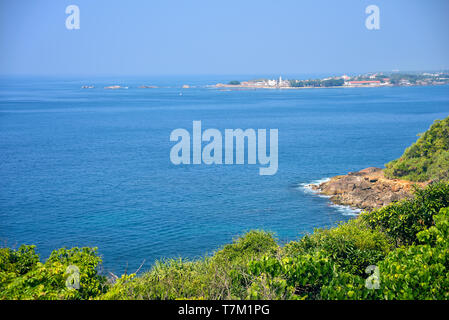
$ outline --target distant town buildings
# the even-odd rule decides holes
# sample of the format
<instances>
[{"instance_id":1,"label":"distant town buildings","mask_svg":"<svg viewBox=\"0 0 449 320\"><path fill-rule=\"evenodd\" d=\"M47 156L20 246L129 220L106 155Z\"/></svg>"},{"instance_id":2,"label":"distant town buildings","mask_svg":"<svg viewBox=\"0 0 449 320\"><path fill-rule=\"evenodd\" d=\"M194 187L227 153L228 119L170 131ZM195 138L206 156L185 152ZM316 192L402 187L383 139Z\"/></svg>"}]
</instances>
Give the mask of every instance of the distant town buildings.
<instances>
[{"instance_id":1,"label":"distant town buildings","mask_svg":"<svg viewBox=\"0 0 449 320\"><path fill-rule=\"evenodd\" d=\"M381 72L373 73L368 73L350 76L346 74L318 79L283 79L281 75L276 79L259 79L243 81L233 80L226 84L222 83L206 86L211 87L222 88L227 91L231 89L289 89L312 88L338 88L343 87L347 88L360 87L382 87L405 86L424 86L449 85L449 70L442 72L417 72L407 73L391 72L385 73ZM114 85L103 87L107 90L128 89L128 86ZM158 86L150 85L142 85L137 88L143 89L148 88L158 88ZM81 89L94 89L94 85L82 85ZM184 89L192 88L192 86L185 84L181 86Z\"/></svg>"},{"instance_id":2,"label":"distant town buildings","mask_svg":"<svg viewBox=\"0 0 449 320\"><path fill-rule=\"evenodd\" d=\"M301 80L293 79L285 80L280 75L278 79L259 79L244 81L242 82L235 80L227 84L217 84L216 87L238 88L305 88L328 87L372 87L395 86L437 85L449 84L449 73L438 72L436 73L385 73L379 72L377 73L369 73L350 76L346 74L339 76L333 76L320 79L315 79Z\"/></svg>"},{"instance_id":3,"label":"distant town buildings","mask_svg":"<svg viewBox=\"0 0 449 320\"><path fill-rule=\"evenodd\" d=\"M281 75L277 80L275 79L260 79L248 81L241 82L241 86L252 87L270 87L275 88L286 87L290 87L290 82L291 81L282 79Z\"/></svg>"}]
</instances>

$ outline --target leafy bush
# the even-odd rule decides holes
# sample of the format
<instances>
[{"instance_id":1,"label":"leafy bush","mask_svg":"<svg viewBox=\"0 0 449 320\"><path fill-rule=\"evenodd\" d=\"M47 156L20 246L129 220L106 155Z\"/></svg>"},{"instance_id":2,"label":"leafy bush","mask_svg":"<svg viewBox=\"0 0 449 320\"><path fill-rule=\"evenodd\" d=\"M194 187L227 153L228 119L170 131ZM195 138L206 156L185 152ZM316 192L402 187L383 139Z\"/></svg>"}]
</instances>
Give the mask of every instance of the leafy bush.
<instances>
[{"instance_id":1,"label":"leafy bush","mask_svg":"<svg viewBox=\"0 0 449 320\"><path fill-rule=\"evenodd\" d=\"M104 292L106 278L97 274L97 266L101 263L101 259L96 255L96 248L73 248L69 250L64 248L52 252L48 260L44 263L39 262L39 258L35 251L35 246L21 246L17 251L7 248L0 249L0 299L87 299L98 295ZM79 269L79 290L67 287L66 282L70 274L67 273L67 269L70 265L75 266Z\"/></svg>"},{"instance_id":2,"label":"leafy bush","mask_svg":"<svg viewBox=\"0 0 449 320\"><path fill-rule=\"evenodd\" d=\"M370 229L362 219L357 219L339 225L338 227L329 229L318 229L311 235L307 235L297 242L291 242L285 246L284 251L287 256L292 256L320 251L338 266L340 270L360 275L364 274L366 267L375 263L384 258L392 246L391 241L386 235L376 230Z\"/></svg>"},{"instance_id":3,"label":"leafy bush","mask_svg":"<svg viewBox=\"0 0 449 320\"><path fill-rule=\"evenodd\" d=\"M405 150L404 154L398 159L392 161L386 164L385 175L390 178L398 178L413 181L444 180L448 180L449 164L449 116L443 120L436 120L432 126L411 146Z\"/></svg>"},{"instance_id":4,"label":"leafy bush","mask_svg":"<svg viewBox=\"0 0 449 320\"><path fill-rule=\"evenodd\" d=\"M432 299L445 300L449 299L449 208L441 209L440 213L434 216L435 225L417 234L420 244L399 248L391 252L384 260L379 263L380 289L368 289L364 284L365 280L357 276L346 274L334 278L328 285L323 287L321 293L322 298L329 299L385 299L389 300L404 299L408 300L419 299Z\"/></svg>"},{"instance_id":5,"label":"leafy bush","mask_svg":"<svg viewBox=\"0 0 449 320\"><path fill-rule=\"evenodd\" d=\"M387 206L362 215L362 218L373 228L378 228L395 240L397 245L404 244L411 244L417 241L417 233L424 230L433 224L433 216L442 208L449 206L449 183L445 182L431 184L426 189L416 189L413 199L408 200L404 200L400 202L391 204Z\"/></svg>"},{"instance_id":6,"label":"leafy bush","mask_svg":"<svg viewBox=\"0 0 449 320\"><path fill-rule=\"evenodd\" d=\"M299 298L304 299L308 298L311 299L316 298L322 285L329 282L332 277L334 270L334 265L329 257L322 252L318 252L312 255L306 253L293 258L287 257L280 259L273 257L264 257L260 260L251 262L249 265L250 272L258 279L266 279L266 285L275 284L275 291L270 293L270 299L277 299L294 298L294 293ZM260 291L260 286L253 285L249 291L251 298L262 299L265 297L259 293L266 291L270 291L267 289Z\"/></svg>"},{"instance_id":7,"label":"leafy bush","mask_svg":"<svg viewBox=\"0 0 449 320\"><path fill-rule=\"evenodd\" d=\"M449 151L440 151L442 152L438 152L434 158L434 160L429 167L427 171L428 171L428 175L431 180L438 181L438 180L449 181Z\"/></svg>"},{"instance_id":8,"label":"leafy bush","mask_svg":"<svg viewBox=\"0 0 449 320\"><path fill-rule=\"evenodd\" d=\"M322 286L320 293L320 298L324 300L358 300L377 299L377 290L371 290L366 288L366 279L360 276L351 274L346 272L336 274L329 283Z\"/></svg>"},{"instance_id":9,"label":"leafy bush","mask_svg":"<svg viewBox=\"0 0 449 320\"><path fill-rule=\"evenodd\" d=\"M35 246L22 245L17 250L13 250L8 248L4 248L0 249L0 272L10 274L18 275L22 275L26 273L36 266L39 261L39 256L35 252Z\"/></svg>"}]
</instances>

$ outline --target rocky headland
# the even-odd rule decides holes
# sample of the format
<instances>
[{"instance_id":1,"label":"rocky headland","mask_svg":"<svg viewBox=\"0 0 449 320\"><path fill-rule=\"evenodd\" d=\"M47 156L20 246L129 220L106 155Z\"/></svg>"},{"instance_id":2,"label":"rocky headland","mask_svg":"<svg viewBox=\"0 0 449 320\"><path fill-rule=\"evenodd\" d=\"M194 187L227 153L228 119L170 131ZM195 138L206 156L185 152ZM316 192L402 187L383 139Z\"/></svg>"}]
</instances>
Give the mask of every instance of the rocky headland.
<instances>
[{"instance_id":1,"label":"rocky headland","mask_svg":"<svg viewBox=\"0 0 449 320\"><path fill-rule=\"evenodd\" d=\"M428 183L414 182L396 179L392 179L386 178L382 168L371 167L355 172L351 172L346 175L336 176L327 181L320 184L315 184L309 185L310 188L324 195L330 196L330 200L336 204L349 206L355 208L366 210L370 210L384 206L411 196L415 184L422 187Z\"/></svg>"}]
</instances>

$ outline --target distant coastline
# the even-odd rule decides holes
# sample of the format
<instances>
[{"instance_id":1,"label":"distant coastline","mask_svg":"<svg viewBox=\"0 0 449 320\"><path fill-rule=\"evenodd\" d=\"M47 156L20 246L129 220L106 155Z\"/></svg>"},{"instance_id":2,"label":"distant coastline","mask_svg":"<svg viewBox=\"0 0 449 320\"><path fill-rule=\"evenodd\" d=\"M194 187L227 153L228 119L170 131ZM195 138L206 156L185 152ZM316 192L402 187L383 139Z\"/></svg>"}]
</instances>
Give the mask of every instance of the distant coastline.
<instances>
[{"instance_id":1,"label":"distant coastline","mask_svg":"<svg viewBox=\"0 0 449 320\"><path fill-rule=\"evenodd\" d=\"M248 80L233 80L226 83L220 83L201 85L194 85L186 83L179 86L160 86L153 84L144 84L132 87L125 85L112 84L101 88L107 90L113 90L134 88L143 89L161 89L170 88L179 89L208 88L219 89L223 91L236 90L275 89L306 89L329 88L367 88L390 87L432 86L445 85L449 84L449 71L445 72L402 73L396 72L389 73L377 72L350 76L346 75L334 76L323 78L301 80L295 79L283 79L281 76L276 79L270 79L264 78ZM83 84L80 89L96 89L97 87L91 84Z\"/></svg>"},{"instance_id":2,"label":"distant coastline","mask_svg":"<svg viewBox=\"0 0 449 320\"><path fill-rule=\"evenodd\" d=\"M334 76L325 78L304 80L292 79L284 80L281 76L277 79L259 79L242 81L234 80L227 83L217 83L213 87L228 89L298 89L321 88L337 88L380 87L413 86L417 86L442 85L449 84L449 73L440 72L432 73L425 72L419 73L400 73L396 72L390 73L380 73L369 73L353 76L349 76L345 74L340 76Z\"/></svg>"}]
</instances>

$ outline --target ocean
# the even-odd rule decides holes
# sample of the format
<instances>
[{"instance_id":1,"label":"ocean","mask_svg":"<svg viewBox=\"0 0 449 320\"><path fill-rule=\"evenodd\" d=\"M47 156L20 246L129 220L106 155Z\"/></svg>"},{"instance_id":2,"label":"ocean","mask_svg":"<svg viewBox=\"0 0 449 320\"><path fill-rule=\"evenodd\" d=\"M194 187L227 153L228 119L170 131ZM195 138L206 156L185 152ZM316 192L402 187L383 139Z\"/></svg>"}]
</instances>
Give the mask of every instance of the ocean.
<instances>
[{"instance_id":1,"label":"ocean","mask_svg":"<svg viewBox=\"0 0 449 320\"><path fill-rule=\"evenodd\" d=\"M52 250L65 246L95 246L103 259L104 270L116 273L133 272L144 262L143 270L149 269L155 260L171 257L197 258L212 253L246 231L260 229L274 232L280 243L297 239L316 228L327 228L356 217L356 213L349 208L332 205L327 198L317 196L304 188L304 184L372 166L380 167L401 155L408 146L437 119L449 116L449 86L372 88L338 88L287 90L219 90L206 85L242 78L235 76L201 76L203 77L101 78L89 79L71 78L4 77L0 79L0 242L12 248L24 244L35 244L42 259L46 259ZM170 133L176 128L184 128L191 132L194 120L201 120L203 129L279 129L279 169L273 176L259 176L259 165L173 165L170 160ZM123 85L129 89L105 90L108 85ZM155 85L160 88L141 89L139 85ZM93 89L80 89L84 85L94 85ZM181 88L183 84L190 84L190 88Z\"/></svg>"}]
</instances>

